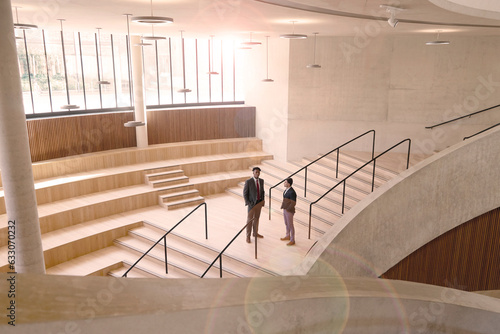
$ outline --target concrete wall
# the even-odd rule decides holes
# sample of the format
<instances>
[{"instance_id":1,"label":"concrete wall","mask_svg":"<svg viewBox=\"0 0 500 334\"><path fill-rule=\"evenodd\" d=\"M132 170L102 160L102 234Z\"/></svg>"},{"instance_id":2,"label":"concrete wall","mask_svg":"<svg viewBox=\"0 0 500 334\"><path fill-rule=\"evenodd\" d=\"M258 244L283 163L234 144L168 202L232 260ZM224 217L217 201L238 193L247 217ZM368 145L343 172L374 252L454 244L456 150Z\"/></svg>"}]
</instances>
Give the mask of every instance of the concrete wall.
<instances>
[{"instance_id":1,"label":"concrete wall","mask_svg":"<svg viewBox=\"0 0 500 334\"><path fill-rule=\"evenodd\" d=\"M304 274L310 272L348 277L359 276L378 277L413 252L430 241L461 224L500 206L500 129L496 129L460 143L433 156L403 172L365 198L339 220L335 224L316 244L308 254L300 267L296 268L294 274Z\"/></svg>"},{"instance_id":2,"label":"concrete wall","mask_svg":"<svg viewBox=\"0 0 500 334\"><path fill-rule=\"evenodd\" d=\"M500 325L500 300L487 296L445 288L408 282L373 279L296 276L292 277L209 279L143 279L100 277L17 275L0 274L0 302L6 309L0 327L1 333L238 333L325 333L364 334L471 333L496 334ZM12 285L19 292L15 299L15 303L11 305L7 292ZM14 321L15 326L9 325L7 321Z\"/></svg>"},{"instance_id":3,"label":"concrete wall","mask_svg":"<svg viewBox=\"0 0 500 334\"><path fill-rule=\"evenodd\" d=\"M288 86L289 82L288 78L289 64L289 41L273 36L269 38L269 77L275 82L262 82L266 77L266 45L265 38L259 38L264 44L256 46L251 50L240 50L239 53L247 53L243 66L245 73L245 101L247 105L256 106L256 121L257 137L263 140L263 147L264 151L273 154L275 159L282 160L286 160L288 124Z\"/></svg>"},{"instance_id":4,"label":"concrete wall","mask_svg":"<svg viewBox=\"0 0 500 334\"><path fill-rule=\"evenodd\" d=\"M450 36L442 35L440 39L449 39L453 43L443 46L426 46L425 42L431 39L428 34L420 36L393 36L380 33L379 23L372 22L363 27L355 28L355 37L317 37L316 62L322 65L322 69L310 69L305 66L313 61L314 39L292 41L290 45L290 70L287 159L294 160L331 149L367 130L373 129L377 130L377 151L381 151L408 137L413 140L412 152L429 154L443 149L460 141L465 136L472 134L500 121L500 108L493 110L472 118L431 130L426 131L425 127L462 115L500 104L500 63L497 58L500 51L500 37L490 36ZM349 149L367 149L363 147L353 146Z\"/></svg>"}]
</instances>

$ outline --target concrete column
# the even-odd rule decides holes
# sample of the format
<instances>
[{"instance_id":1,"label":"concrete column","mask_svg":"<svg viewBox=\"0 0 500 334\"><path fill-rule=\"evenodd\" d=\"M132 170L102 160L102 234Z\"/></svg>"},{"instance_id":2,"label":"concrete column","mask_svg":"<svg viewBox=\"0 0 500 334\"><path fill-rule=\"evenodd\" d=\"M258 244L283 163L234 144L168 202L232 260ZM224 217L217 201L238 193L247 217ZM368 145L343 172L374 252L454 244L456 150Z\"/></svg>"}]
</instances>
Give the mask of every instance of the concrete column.
<instances>
[{"instance_id":1,"label":"concrete column","mask_svg":"<svg viewBox=\"0 0 500 334\"><path fill-rule=\"evenodd\" d=\"M131 58L133 78L133 83L135 114L135 121L138 121L147 123L146 116L145 91L144 82L143 64L142 47L133 45L141 42L140 36L131 36ZM148 146L147 125L145 126L140 126L136 127L136 135L137 147L144 148Z\"/></svg>"},{"instance_id":2,"label":"concrete column","mask_svg":"<svg viewBox=\"0 0 500 334\"><path fill-rule=\"evenodd\" d=\"M0 5L0 163L1 175L4 191L7 214L9 221L8 236L15 236L13 247L15 254L15 270L19 273L45 273L45 268L36 199L25 115L24 111L20 75L18 65L11 4L11 0L1 0Z\"/></svg>"}]
</instances>

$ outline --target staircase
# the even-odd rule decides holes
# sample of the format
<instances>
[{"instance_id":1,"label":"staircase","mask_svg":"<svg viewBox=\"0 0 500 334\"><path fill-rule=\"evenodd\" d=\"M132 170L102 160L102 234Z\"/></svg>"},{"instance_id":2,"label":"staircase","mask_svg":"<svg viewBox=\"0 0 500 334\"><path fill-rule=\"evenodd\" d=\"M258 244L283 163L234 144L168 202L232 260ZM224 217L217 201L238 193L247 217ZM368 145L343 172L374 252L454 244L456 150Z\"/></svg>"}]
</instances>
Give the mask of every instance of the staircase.
<instances>
[{"instance_id":1,"label":"staircase","mask_svg":"<svg viewBox=\"0 0 500 334\"><path fill-rule=\"evenodd\" d=\"M194 207L204 201L208 205L209 239L205 239L203 218L196 214L168 235L166 246L163 240L126 275L131 278L198 278L224 247L242 227L246 219L246 210L242 197L243 181L251 176L251 167L258 166L262 169L261 176L265 181L266 190L311 161L307 159L297 162L281 162L262 152L261 141L253 138L200 142L200 148L193 149L194 143L162 145L148 150L146 155L130 149L131 157L127 157L128 151L110 152L111 159L102 154L75 158L86 160L75 166L81 169L77 174L55 175L60 169L57 163L66 164L68 159L60 159L33 165L34 171L44 254L48 274L67 275L100 275L121 276L157 241ZM244 243L245 235L235 241L222 257L222 277L245 277L282 275L299 263L315 241L331 228L342 215L341 191L332 192L314 207L312 218L312 239L307 239L310 203L367 160L343 152L337 178L334 161L326 158L308 169L307 196L304 196L304 174L294 176L294 187L298 195L295 219L297 246L287 248L279 239L284 230L280 208L283 186L275 188L262 211L260 229L266 238L259 240L258 259L254 255L254 244ZM368 167L348 183L344 207L345 213L371 192L371 172ZM388 181L397 172L377 167L375 188ZM0 241L0 271L7 271L7 248L3 237ZM0 236L7 234L7 219L2 199L0 195ZM205 277L219 277L220 270L218 261ZM168 259L168 273L164 260L166 251ZM93 163L102 169L88 167ZM121 161L116 167L110 162ZM134 164L121 163L128 160ZM267 221L269 213L273 220ZM173 159L164 159L168 154ZM272 211L267 210L272 202Z\"/></svg>"},{"instance_id":2,"label":"staircase","mask_svg":"<svg viewBox=\"0 0 500 334\"><path fill-rule=\"evenodd\" d=\"M184 173L181 166L168 166L170 167L155 168L146 171L145 179L147 184L158 190L159 196L159 204L170 210L177 209L189 206L195 206L204 202L204 198L199 195L199 191L195 189L194 184L189 184L189 178Z\"/></svg>"}]
</instances>

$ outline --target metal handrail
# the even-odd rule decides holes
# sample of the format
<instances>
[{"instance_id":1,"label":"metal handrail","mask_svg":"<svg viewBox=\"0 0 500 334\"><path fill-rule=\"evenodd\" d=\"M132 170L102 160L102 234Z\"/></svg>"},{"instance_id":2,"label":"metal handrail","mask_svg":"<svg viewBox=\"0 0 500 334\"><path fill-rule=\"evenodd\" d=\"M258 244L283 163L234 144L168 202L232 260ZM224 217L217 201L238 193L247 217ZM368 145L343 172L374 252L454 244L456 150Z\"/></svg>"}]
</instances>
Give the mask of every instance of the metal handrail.
<instances>
[{"instance_id":1,"label":"metal handrail","mask_svg":"<svg viewBox=\"0 0 500 334\"><path fill-rule=\"evenodd\" d=\"M428 129L432 129L435 127L436 127L450 123L464 118L467 118L480 113L493 109L499 107L500 105L498 105L478 111L470 114L455 118L451 120L447 121L434 125L426 127L424 128Z\"/></svg>"},{"instance_id":2,"label":"metal handrail","mask_svg":"<svg viewBox=\"0 0 500 334\"><path fill-rule=\"evenodd\" d=\"M233 238L224 248L217 256L202 275L199 277L203 279L207 272L211 269L218 259L219 259L219 264L220 278L222 278L222 270L223 272L222 265L222 256L223 254L226 250L237 238L247 227L255 218L252 218L248 223L243 226L243 227ZM255 236L255 259L257 259L257 240L258 240L257 236Z\"/></svg>"},{"instance_id":3,"label":"metal handrail","mask_svg":"<svg viewBox=\"0 0 500 334\"><path fill-rule=\"evenodd\" d=\"M195 208L168 231L152 246L122 275L122 277L126 277L130 270L132 270L150 251L163 240L164 244L165 263L166 273L168 274L167 250L166 237L170 232L171 232L181 223L194 212L200 207L203 205L205 206L205 235L206 239L208 239L208 235L207 212L207 205L205 202L200 204Z\"/></svg>"},{"instance_id":4,"label":"metal handrail","mask_svg":"<svg viewBox=\"0 0 500 334\"><path fill-rule=\"evenodd\" d=\"M465 140L473 137L489 130L495 127L500 125L500 123L498 123L494 125L481 131L474 134L470 136L464 137L463 140Z\"/></svg>"},{"instance_id":5,"label":"metal handrail","mask_svg":"<svg viewBox=\"0 0 500 334\"><path fill-rule=\"evenodd\" d=\"M411 139L407 138L394 145L385 151L381 153L357 169L335 185L335 186L330 189L324 194L315 201L310 203L309 218L309 228L308 237L310 240L311 230L312 206L323 198L341 184L343 184L342 212L344 214L345 195L346 183L347 179L366 166L373 162L372 185L371 193L374 189L376 159L377 159L391 150L396 147L407 141L408 141L408 147L407 162L406 169L410 168L409 167L409 162L411 143Z\"/></svg>"},{"instance_id":6,"label":"metal handrail","mask_svg":"<svg viewBox=\"0 0 500 334\"><path fill-rule=\"evenodd\" d=\"M372 149L372 160L374 156L375 142L375 138L376 134L375 130L370 130L354 138L332 150L327 153L316 159L279 182L273 186L269 188L269 220L271 220L271 212L272 214L271 206L272 200L271 193L272 189L278 186L287 179L295 175L305 169L304 192L304 197L308 196L307 195L307 168L311 165L315 163L333 152L337 151L336 166L336 178L338 178L339 153L340 149L350 143L372 132L373 132Z\"/></svg>"}]
</instances>

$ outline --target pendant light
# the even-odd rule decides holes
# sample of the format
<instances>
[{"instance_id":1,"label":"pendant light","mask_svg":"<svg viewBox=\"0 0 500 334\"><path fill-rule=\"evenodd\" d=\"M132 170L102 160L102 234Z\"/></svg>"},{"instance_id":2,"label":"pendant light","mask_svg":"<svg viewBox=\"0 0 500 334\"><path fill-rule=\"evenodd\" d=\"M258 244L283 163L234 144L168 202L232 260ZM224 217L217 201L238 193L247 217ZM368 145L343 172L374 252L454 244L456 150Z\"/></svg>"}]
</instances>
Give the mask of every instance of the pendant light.
<instances>
[{"instance_id":1,"label":"pendant light","mask_svg":"<svg viewBox=\"0 0 500 334\"><path fill-rule=\"evenodd\" d=\"M426 42L426 45L449 45L450 43L450 41L444 40L439 40L439 37L441 30L438 30L436 40L432 41Z\"/></svg>"},{"instance_id":2,"label":"pendant light","mask_svg":"<svg viewBox=\"0 0 500 334\"><path fill-rule=\"evenodd\" d=\"M130 71L129 72L129 86L130 84L129 92L131 100L131 106L133 105L132 100L132 88L131 90L132 80L131 76L132 72L131 56L130 43L131 43L130 38L129 16L133 15L131 14L124 14L127 18L127 30L128 46L127 44L128 52L128 59ZM133 127L144 126L145 122L136 121L135 118L135 112L133 113L134 119L134 120L129 121L126 123L124 123L124 127ZM145 43L145 44L150 45L152 44Z\"/></svg>"},{"instance_id":3,"label":"pendant light","mask_svg":"<svg viewBox=\"0 0 500 334\"><path fill-rule=\"evenodd\" d=\"M208 74L211 75L218 75L219 73L213 70L214 66L213 65L213 59L214 61L213 52L214 46L213 39L214 35L211 35L211 50L210 48L211 54L211 68L209 62L209 70Z\"/></svg>"},{"instance_id":4,"label":"pendant light","mask_svg":"<svg viewBox=\"0 0 500 334\"><path fill-rule=\"evenodd\" d=\"M318 33L316 33L318 32L314 33L315 36L314 41L314 53L313 64L310 64L305 67L309 68L321 68L321 65L317 64L316 63L316 40Z\"/></svg>"},{"instance_id":5,"label":"pendant light","mask_svg":"<svg viewBox=\"0 0 500 334\"><path fill-rule=\"evenodd\" d=\"M18 14L18 8L23 8L15 6L16 14L16 23L14 23L14 28L17 29L25 30L36 29L39 27L36 25L29 24L19 23Z\"/></svg>"},{"instance_id":6,"label":"pendant light","mask_svg":"<svg viewBox=\"0 0 500 334\"><path fill-rule=\"evenodd\" d=\"M154 31L154 25L151 25L152 31L152 35L150 36L144 36L140 38L143 40L150 40L150 41L165 40L166 38L167 37L159 36L155 36Z\"/></svg>"},{"instance_id":7,"label":"pendant light","mask_svg":"<svg viewBox=\"0 0 500 334\"><path fill-rule=\"evenodd\" d=\"M307 37L307 35L299 34L295 34L294 31L294 23L298 21L289 21L291 22L293 27L292 28L292 34L284 34L280 35L280 38L291 39L306 39Z\"/></svg>"},{"instance_id":8,"label":"pendant light","mask_svg":"<svg viewBox=\"0 0 500 334\"><path fill-rule=\"evenodd\" d=\"M250 32L250 40L247 42L243 42L240 44L247 46L259 45L263 44L261 42L253 41L252 40L252 32Z\"/></svg>"},{"instance_id":9,"label":"pendant light","mask_svg":"<svg viewBox=\"0 0 500 334\"><path fill-rule=\"evenodd\" d=\"M137 23L146 24L159 25L164 24L173 23L173 19L169 17L155 16L153 14L153 9L152 0L150 1L151 15L149 16L136 16L131 18L131 21Z\"/></svg>"},{"instance_id":10,"label":"pendant light","mask_svg":"<svg viewBox=\"0 0 500 334\"><path fill-rule=\"evenodd\" d=\"M182 51L182 55L183 73L183 88L178 90L179 93L186 93L191 92L191 89L186 88L186 83L185 64L185 50L184 43L183 32L181 29L181 33Z\"/></svg>"},{"instance_id":11,"label":"pendant light","mask_svg":"<svg viewBox=\"0 0 500 334\"><path fill-rule=\"evenodd\" d=\"M264 82L274 82L274 80L269 78L268 70L269 68L269 37L271 36L266 36L266 79L261 80Z\"/></svg>"},{"instance_id":12,"label":"pendant light","mask_svg":"<svg viewBox=\"0 0 500 334\"><path fill-rule=\"evenodd\" d=\"M96 28L97 30L97 42L98 44L96 49L97 63L98 70L97 75L98 73L98 79L97 84L102 85L108 85L111 83L110 82L106 80L102 80L103 74L102 76L103 71L102 58L101 44L100 35L100 30L103 28Z\"/></svg>"},{"instance_id":13,"label":"pendant light","mask_svg":"<svg viewBox=\"0 0 500 334\"><path fill-rule=\"evenodd\" d=\"M77 105L75 105L70 103L70 98L68 86L67 74L66 61L64 44L63 29L63 21L65 21L65 19L57 19L60 21L61 27L61 41L63 57L63 62L65 74L66 89L67 95L67 102L69 102L65 105L61 106L61 109L65 109L69 111L73 109L77 109L81 108Z\"/></svg>"},{"instance_id":14,"label":"pendant light","mask_svg":"<svg viewBox=\"0 0 500 334\"><path fill-rule=\"evenodd\" d=\"M154 44L142 41L142 37L141 36L141 41L140 43L136 43L132 45L135 46L140 46L142 47L146 46L150 46Z\"/></svg>"}]
</instances>

